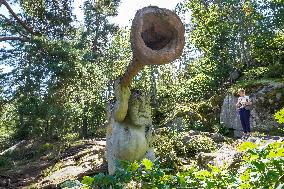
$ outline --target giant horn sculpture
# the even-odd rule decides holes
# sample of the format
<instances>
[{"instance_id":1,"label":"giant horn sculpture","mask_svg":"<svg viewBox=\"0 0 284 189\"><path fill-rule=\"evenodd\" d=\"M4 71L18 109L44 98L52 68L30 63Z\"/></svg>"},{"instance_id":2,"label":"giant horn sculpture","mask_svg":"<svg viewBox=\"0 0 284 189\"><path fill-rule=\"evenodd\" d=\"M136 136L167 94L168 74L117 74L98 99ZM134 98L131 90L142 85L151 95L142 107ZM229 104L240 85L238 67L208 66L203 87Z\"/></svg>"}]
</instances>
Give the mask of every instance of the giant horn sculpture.
<instances>
[{"instance_id":1,"label":"giant horn sculpture","mask_svg":"<svg viewBox=\"0 0 284 189\"><path fill-rule=\"evenodd\" d=\"M173 12L167 9L160 8L151 6L138 10L132 23L131 34L131 47L133 52L133 56L132 60L124 74L121 79L121 86L129 86L132 80L139 71L146 65L160 65L167 64L175 60L182 54L185 42L184 35L184 27L179 17Z\"/></svg>"},{"instance_id":2,"label":"giant horn sculpture","mask_svg":"<svg viewBox=\"0 0 284 189\"><path fill-rule=\"evenodd\" d=\"M160 65L170 63L181 55L184 45L184 28L182 23L177 15L169 10L151 6L142 9L137 12L133 21L131 31L131 44L133 53L133 57L124 75L115 82L114 89L116 100L114 105L110 110L109 122L106 139L106 155L108 163L108 170L110 174L114 174L116 169L115 161L120 160L124 160L129 161L140 160L144 158L154 160L154 149L152 145L154 128L152 122L150 100L142 90L136 90L130 91L129 87L134 76L146 65Z\"/></svg>"}]
</instances>

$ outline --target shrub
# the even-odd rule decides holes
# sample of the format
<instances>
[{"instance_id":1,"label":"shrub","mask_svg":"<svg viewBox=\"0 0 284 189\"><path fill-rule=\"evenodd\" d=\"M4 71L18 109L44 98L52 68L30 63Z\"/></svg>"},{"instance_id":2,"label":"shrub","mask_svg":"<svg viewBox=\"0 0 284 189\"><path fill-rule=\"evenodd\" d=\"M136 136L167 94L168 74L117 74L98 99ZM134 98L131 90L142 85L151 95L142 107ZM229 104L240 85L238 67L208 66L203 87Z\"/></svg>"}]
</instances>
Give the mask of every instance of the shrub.
<instances>
[{"instance_id":1,"label":"shrub","mask_svg":"<svg viewBox=\"0 0 284 189\"><path fill-rule=\"evenodd\" d=\"M176 153L177 146L181 146L182 144L182 134L178 135L178 132L176 131L171 131L171 130L167 128L163 128L160 132L161 133L156 136L156 140L154 142L155 152L156 156L160 158L161 162L162 165L165 166L176 167L179 162L178 160L177 151Z\"/></svg>"},{"instance_id":2,"label":"shrub","mask_svg":"<svg viewBox=\"0 0 284 189\"><path fill-rule=\"evenodd\" d=\"M0 167L5 167L3 168L11 166L12 164L11 160L8 158L4 156L3 156L1 157L0 158Z\"/></svg>"},{"instance_id":3,"label":"shrub","mask_svg":"<svg viewBox=\"0 0 284 189\"><path fill-rule=\"evenodd\" d=\"M222 123L218 124L215 124L213 127L214 132L218 133L224 136L230 135L229 134L230 132L228 127L227 127Z\"/></svg>"},{"instance_id":4,"label":"shrub","mask_svg":"<svg viewBox=\"0 0 284 189\"><path fill-rule=\"evenodd\" d=\"M185 145L186 153L185 155L189 156L193 156L200 152L210 152L216 149L216 145L214 141L210 138L206 136L200 135L196 135L194 136L190 136L189 140L187 141L185 141Z\"/></svg>"},{"instance_id":5,"label":"shrub","mask_svg":"<svg viewBox=\"0 0 284 189\"><path fill-rule=\"evenodd\" d=\"M43 144L43 145L39 147L38 152L40 155L44 154L45 153L53 148L53 144L49 143L47 143Z\"/></svg>"},{"instance_id":6,"label":"shrub","mask_svg":"<svg viewBox=\"0 0 284 189\"><path fill-rule=\"evenodd\" d=\"M284 68L283 64L273 64L275 65L270 65L269 67L269 71L267 72L266 77L273 78L284 78Z\"/></svg>"},{"instance_id":7,"label":"shrub","mask_svg":"<svg viewBox=\"0 0 284 189\"><path fill-rule=\"evenodd\" d=\"M63 136L62 137L63 140L68 141L74 141L79 139L79 134L77 133L69 133Z\"/></svg>"},{"instance_id":8,"label":"shrub","mask_svg":"<svg viewBox=\"0 0 284 189\"><path fill-rule=\"evenodd\" d=\"M160 132L156 137L154 144L156 156L160 158L162 166L166 166L176 168L181 164L179 157L187 159L194 156L200 152L209 152L216 149L216 143L210 138L206 136L202 135L188 136L188 132L181 132L176 130L172 130L169 128L163 128Z\"/></svg>"}]
</instances>

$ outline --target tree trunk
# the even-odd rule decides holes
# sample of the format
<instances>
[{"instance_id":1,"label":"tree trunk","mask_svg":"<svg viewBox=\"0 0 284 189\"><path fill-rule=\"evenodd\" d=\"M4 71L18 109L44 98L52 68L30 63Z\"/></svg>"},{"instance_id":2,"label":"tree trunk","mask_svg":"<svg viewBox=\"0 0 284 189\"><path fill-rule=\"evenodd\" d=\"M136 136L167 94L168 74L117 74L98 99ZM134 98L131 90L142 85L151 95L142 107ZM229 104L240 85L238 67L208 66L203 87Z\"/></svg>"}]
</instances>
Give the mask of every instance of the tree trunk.
<instances>
[{"instance_id":1,"label":"tree trunk","mask_svg":"<svg viewBox=\"0 0 284 189\"><path fill-rule=\"evenodd\" d=\"M82 136L83 138L87 138L88 134L88 119L87 115L88 111L88 106L85 102L84 105L85 103L83 111L83 116L82 131Z\"/></svg>"}]
</instances>

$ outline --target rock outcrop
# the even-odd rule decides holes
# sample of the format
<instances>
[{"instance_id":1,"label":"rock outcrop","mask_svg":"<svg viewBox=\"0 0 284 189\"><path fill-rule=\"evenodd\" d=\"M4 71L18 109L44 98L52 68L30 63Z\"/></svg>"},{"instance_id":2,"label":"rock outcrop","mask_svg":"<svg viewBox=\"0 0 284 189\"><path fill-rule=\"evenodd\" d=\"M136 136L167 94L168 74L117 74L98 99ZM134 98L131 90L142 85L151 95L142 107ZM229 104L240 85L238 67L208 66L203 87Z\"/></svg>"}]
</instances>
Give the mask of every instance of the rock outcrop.
<instances>
[{"instance_id":1,"label":"rock outcrop","mask_svg":"<svg viewBox=\"0 0 284 189\"><path fill-rule=\"evenodd\" d=\"M58 188L60 184L67 180L71 180L78 179L86 175L91 175L100 172L107 172L107 166L104 154L105 152L105 141L90 141L90 145L84 146L83 149L79 149L75 148L74 151L71 149L64 154L63 155L61 161L51 167L58 167L58 170L52 171L49 175L45 177L37 184L37 188Z\"/></svg>"},{"instance_id":2,"label":"rock outcrop","mask_svg":"<svg viewBox=\"0 0 284 189\"><path fill-rule=\"evenodd\" d=\"M278 82L270 82L264 84L255 91L249 94L253 104L251 112L251 127L253 131L258 131L265 132L269 133L279 127L279 124L275 121L274 116L275 111L281 109L284 105L284 83ZM221 109L220 122L224 124L224 126L234 130L234 137L241 137L242 129L238 113L235 106L238 97L232 94L227 94L223 101L223 104Z\"/></svg>"}]
</instances>

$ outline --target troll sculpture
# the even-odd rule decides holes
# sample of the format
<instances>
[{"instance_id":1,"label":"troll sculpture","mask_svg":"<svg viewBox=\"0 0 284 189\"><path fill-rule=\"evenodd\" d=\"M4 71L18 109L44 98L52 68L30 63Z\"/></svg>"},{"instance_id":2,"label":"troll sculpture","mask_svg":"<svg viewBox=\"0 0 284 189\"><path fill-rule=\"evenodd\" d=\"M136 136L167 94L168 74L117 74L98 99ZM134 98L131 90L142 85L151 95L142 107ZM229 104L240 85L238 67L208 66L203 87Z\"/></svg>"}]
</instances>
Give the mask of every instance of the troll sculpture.
<instances>
[{"instance_id":1,"label":"troll sculpture","mask_svg":"<svg viewBox=\"0 0 284 189\"><path fill-rule=\"evenodd\" d=\"M184 36L184 27L178 16L170 10L150 6L138 10L132 23L131 34L131 46L133 53L133 58L123 76L119 78L115 81L114 91L116 99L115 103L110 110L109 123L107 133L106 158L107 156L109 174L114 174L116 168L114 163L118 160L125 160L129 161L140 160L144 158L154 159L154 152L151 143L153 139L152 135L153 129L152 123L150 101L145 92L137 90L130 90L131 81L140 70L146 65L159 65L168 64L180 56L183 50L185 41Z\"/></svg>"}]
</instances>

